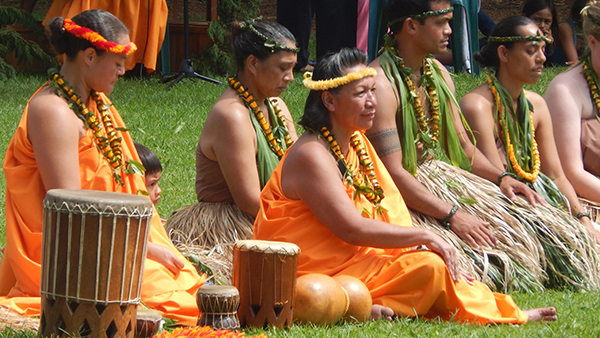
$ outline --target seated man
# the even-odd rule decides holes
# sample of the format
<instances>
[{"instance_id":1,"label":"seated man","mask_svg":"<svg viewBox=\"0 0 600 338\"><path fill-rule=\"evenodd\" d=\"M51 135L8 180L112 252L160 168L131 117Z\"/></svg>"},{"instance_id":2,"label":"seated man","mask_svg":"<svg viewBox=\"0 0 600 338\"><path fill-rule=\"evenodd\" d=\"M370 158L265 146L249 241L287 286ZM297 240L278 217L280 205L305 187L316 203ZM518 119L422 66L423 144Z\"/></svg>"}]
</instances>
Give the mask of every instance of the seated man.
<instances>
[{"instance_id":1,"label":"seated man","mask_svg":"<svg viewBox=\"0 0 600 338\"><path fill-rule=\"evenodd\" d=\"M562 214L535 207L536 203L547 206L543 198L523 183L503 173L475 148L465 127L454 94L454 85L450 76L439 63L427 56L445 51L451 31L449 24L453 12L448 0L389 0L384 10L388 18L390 29L382 55L371 63L378 72L376 94L379 104L373 125L366 133L402 194L411 197L407 202L408 208L435 217L465 240L488 233L485 223L470 221L460 226L457 221L462 218L459 208L491 223L501 237L497 246L507 258L496 267L505 272L505 265L528 272L498 279L503 285L532 273L540 281L544 280L545 259L535 256L534 252L544 252L542 245L533 235L540 223L546 228L563 221ZM472 172L490 182L475 180L461 169L420 165L421 181L431 176L437 177L436 182L464 182L464 185L478 187L457 192L438 184L432 191L453 204L440 202L411 175L417 173L417 162L435 158ZM560 241L552 242L569 259L568 266L579 266L585 259L574 258ZM481 252L469 252L469 258L479 260L479 268L486 261ZM516 197L518 193L523 194L533 207L529 207L519 203ZM571 278L564 278L564 273L558 273L556 278L570 284ZM566 264L564 259L551 261L552 266ZM580 267L576 275L587 275L586 269ZM499 196L500 191L518 206ZM562 269L545 269L549 275ZM468 250L460 245L456 246L461 250ZM508 211L498 216L502 210ZM494 187L495 182L501 190Z\"/></svg>"},{"instance_id":2,"label":"seated man","mask_svg":"<svg viewBox=\"0 0 600 338\"><path fill-rule=\"evenodd\" d=\"M440 237L428 230L412 227L410 216L400 193L367 138L360 132L371 127L376 111L374 69L365 67L366 54L356 49L344 49L338 53L326 56L317 63L313 78L305 80L305 85L311 89L300 124L307 130L282 159L261 194L261 207L254 226L254 239L293 242L301 248L298 266L299 274L320 273L331 275L350 275L362 280L370 290L373 301L372 318L395 315L447 320L476 324L499 323L524 323L528 321L551 321L556 319L556 310L552 308L536 309L524 312L519 309L510 296L491 292L487 286L464 275L459 268L455 249ZM412 249L424 244L432 251Z\"/></svg>"}]
</instances>

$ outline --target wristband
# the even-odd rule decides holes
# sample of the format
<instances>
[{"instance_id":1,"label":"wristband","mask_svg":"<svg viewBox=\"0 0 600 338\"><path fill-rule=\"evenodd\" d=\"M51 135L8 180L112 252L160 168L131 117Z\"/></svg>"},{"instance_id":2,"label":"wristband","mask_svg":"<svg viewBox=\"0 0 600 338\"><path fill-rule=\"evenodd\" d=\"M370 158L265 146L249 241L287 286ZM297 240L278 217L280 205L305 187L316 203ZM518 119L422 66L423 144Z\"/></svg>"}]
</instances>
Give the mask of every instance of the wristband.
<instances>
[{"instance_id":1,"label":"wristband","mask_svg":"<svg viewBox=\"0 0 600 338\"><path fill-rule=\"evenodd\" d=\"M454 205L450 212L448 213L442 221L442 225L444 225L447 230L451 230L451 227L450 218L453 217L458 210L458 205Z\"/></svg>"},{"instance_id":2,"label":"wristband","mask_svg":"<svg viewBox=\"0 0 600 338\"><path fill-rule=\"evenodd\" d=\"M590 214L585 212L581 212L574 215L574 217L578 219L580 219L584 217L587 217L591 219Z\"/></svg>"},{"instance_id":3,"label":"wristband","mask_svg":"<svg viewBox=\"0 0 600 338\"><path fill-rule=\"evenodd\" d=\"M498 180L497 185L500 186L502 179L506 176L510 176L516 179L516 175L512 173L508 172L504 172L498 176Z\"/></svg>"}]
</instances>

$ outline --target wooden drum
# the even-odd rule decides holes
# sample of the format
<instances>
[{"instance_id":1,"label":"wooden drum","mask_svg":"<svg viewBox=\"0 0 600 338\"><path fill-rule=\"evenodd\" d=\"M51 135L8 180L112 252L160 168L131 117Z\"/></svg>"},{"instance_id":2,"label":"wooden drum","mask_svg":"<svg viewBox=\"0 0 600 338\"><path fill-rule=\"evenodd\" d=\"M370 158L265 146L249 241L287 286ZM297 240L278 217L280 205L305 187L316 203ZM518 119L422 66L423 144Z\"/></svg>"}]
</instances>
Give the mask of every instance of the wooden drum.
<instances>
[{"instance_id":1,"label":"wooden drum","mask_svg":"<svg viewBox=\"0 0 600 338\"><path fill-rule=\"evenodd\" d=\"M264 328L270 325L280 328L292 326L292 316L298 259L300 248L293 243L250 240L244 240L234 243L233 285L238 288L240 295L240 306L238 311L241 327L251 326Z\"/></svg>"},{"instance_id":2,"label":"wooden drum","mask_svg":"<svg viewBox=\"0 0 600 338\"><path fill-rule=\"evenodd\" d=\"M41 315L40 332L42 336L66 336L71 335L97 337L134 337L136 325L136 307L140 300L142 277L153 210L152 202L147 198L130 194L83 190L49 190L44 200L44 207L41 276Z\"/></svg>"},{"instance_id":3,"label":"wooden drum","mask_svg":"<svg viewBox=\"0 0 600 338\"><path fill-rule=\"evenodd\" d=\"M199 288L197 292L197 303L201 316L198 321L197 326L209 326L217 330L236 330L240 328L239 320L237 316L237 311L240 303L239 292L234 286L206 285Z\"/></svg>"}]
</instances>

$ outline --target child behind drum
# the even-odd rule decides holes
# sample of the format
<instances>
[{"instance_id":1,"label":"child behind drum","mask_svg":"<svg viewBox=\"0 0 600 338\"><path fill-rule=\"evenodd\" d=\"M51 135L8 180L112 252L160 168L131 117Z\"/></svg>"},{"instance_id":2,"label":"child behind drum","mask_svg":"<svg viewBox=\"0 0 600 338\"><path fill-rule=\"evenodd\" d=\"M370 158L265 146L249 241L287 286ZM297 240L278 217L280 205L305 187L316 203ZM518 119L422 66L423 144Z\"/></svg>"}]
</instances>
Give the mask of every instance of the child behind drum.
<instances>
[{"instance_id":1,"label":"child behind drum","mask_svg":"<svg viewBox=\"0 0 600 338\"><path fill-rule=\"evenodd\" d=\"M146 170L145 173L145 183L147 191L151 200L154 205L156 205L160 199L161 190L158 184L159 179L160 180L162 172L162 166L157 156L148 148L138 143L134 142L137 151L142 163Z\"/></svg>"}]
</instances>

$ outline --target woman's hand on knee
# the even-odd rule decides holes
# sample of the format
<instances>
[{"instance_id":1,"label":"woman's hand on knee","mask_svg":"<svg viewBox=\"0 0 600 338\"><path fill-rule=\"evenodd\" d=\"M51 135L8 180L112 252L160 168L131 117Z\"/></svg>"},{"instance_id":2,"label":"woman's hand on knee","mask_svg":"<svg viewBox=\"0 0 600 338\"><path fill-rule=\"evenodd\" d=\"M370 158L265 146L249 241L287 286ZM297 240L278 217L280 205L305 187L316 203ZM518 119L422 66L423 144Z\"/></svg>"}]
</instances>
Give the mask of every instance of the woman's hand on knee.
<instances>
[{"instance_id":1,"label":"woman's hand on knee","mask_svg":"<svg viewBox=\"0 0 600 338\"><path fill-rule=\"evenodd\" d=\"M441 255L445 262L447 266L451 276L454 281L459 282L460 280L461 274L458 262L458 257L455 248L442 238L438 235L434 235L427 245L428 248L437 253Z\"/></svg>"}]
</instances>

